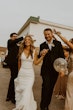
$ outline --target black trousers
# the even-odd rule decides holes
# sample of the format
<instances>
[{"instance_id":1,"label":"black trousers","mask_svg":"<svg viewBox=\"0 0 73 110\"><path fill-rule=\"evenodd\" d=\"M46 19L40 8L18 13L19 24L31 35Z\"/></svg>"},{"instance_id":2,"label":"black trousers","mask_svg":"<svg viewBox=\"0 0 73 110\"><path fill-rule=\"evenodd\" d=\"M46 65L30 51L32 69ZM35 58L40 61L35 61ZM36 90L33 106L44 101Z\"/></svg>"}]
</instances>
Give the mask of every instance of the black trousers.
<instances>
[{"instance_id":1,"label":"black trousers","mask_svg":"<svg viewBox=\"0 0 73 110\"><path fill-rule=\"evenodd\" d=\"M55 84L57 80L58 76L59 75L53 76L55 75L51 76L53 75L49 76L51 75L47 76L43 76L42 78L43 82L42 85L41 98L40 108L42 108L42 109L46 107L48 107L49 103L50 105L51 100L54 87Z\"/></svg>"},{"instance_id":2,"label":"black trousers","mask_svg":"<svg viewBox=\"0 0 73 110\"><path fill-rule=\"evenodd\" d=\"M11 101L15 101L15 93L14 80L17 76L18 74L18 64L13 64L15 65L9 65L10 70L11 72L11 76L8 89L7 98L11 100Z\"/></svg>"}]
</instances>

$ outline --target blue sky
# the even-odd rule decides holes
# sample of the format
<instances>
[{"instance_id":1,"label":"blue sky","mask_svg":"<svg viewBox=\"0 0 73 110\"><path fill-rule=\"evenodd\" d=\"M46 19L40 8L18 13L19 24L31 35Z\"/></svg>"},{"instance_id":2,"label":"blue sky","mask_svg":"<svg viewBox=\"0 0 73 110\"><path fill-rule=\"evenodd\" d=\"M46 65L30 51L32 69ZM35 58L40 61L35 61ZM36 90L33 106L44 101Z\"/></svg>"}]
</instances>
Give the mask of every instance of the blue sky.
<instances>
[{"instance_id":1,"label":"blue sky","mask_svg":"<svg viewBox=\"0 0 73 110\"><path fill-rule=\"evenodd\" d=\"M7 45L7 41L9 38L10 33L13 32L18 32L18 31L30 16L36 16L34 17L40 16L40 19L42 19L53 22L69 26L73 27L73 0L0 0L0 46L5 46Z\"/></svg>"}]
</instances>

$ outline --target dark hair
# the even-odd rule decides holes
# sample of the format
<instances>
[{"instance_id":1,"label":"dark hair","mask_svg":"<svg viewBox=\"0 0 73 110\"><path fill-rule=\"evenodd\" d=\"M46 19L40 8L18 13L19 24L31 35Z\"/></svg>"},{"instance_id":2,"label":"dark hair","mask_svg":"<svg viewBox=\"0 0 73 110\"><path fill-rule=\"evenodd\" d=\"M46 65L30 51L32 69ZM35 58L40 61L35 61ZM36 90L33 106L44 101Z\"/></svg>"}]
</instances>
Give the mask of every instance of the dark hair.
<instances>
[{"instance_id":1,"label":"dark hair","mask_svg":"<svg viewBox=\"0 0 73 110\"><path fill-rule=\"evenodd\" d=\"M44 29L44 33L46 31L51 31L52 33L52 29L51 28L48 28Z\"/></svg>"},{"instance_id":2,"label":"dark hair","mask_svg":"<svg viewBox=\"0 0 73 110\"><path fill-rule=\"evenodd\" d=\"M70 48L66 48L63 50L69 51L70 53L71 49Z\"/></svg>"},{"instance_id":3,"label":"dark hair","mask_svg":"<svg viewBox=\"0 0 73 110\"><path fill-rule=\"evenodd\" d=\"M70 48L66 46L62 49L67 51L70 52L71 52L71 48Z\"/></svg>"},{"instance_id":4,"label":"dark hair","mask_svg":"<svg viewBox=\"0 0 73 110\"><path fill-rule=\"evenodd\" d=\"M11 37L15 34L15 35L19 35L18 34L14 32L14 33L11 33L10 36Z\"/></svg>"}]
</instances>

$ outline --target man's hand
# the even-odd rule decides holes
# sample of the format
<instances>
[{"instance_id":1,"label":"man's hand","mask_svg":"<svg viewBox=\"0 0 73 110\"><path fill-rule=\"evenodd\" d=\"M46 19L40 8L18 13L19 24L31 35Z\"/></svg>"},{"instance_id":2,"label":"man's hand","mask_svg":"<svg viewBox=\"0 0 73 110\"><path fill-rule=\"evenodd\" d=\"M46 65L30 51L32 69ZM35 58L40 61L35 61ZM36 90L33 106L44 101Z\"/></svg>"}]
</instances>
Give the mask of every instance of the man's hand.
<instances>
[{"instance_id":1,"label":"man's hand","mask_svg":"<svg viewBox=\"0 0 73 110\"><path fill-rule=\"evenodd\" d=\"M47 53L49 49L43 49L40 53L41 56L45 56Z\"/></svg>"}]
</instances>

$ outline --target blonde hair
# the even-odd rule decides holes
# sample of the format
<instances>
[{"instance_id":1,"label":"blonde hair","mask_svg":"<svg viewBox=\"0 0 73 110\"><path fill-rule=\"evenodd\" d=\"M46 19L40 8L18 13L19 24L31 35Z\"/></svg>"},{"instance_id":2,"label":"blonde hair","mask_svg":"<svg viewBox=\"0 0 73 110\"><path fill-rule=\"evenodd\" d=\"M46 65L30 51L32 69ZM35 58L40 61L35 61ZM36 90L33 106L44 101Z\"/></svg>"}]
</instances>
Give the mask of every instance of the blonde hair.
<instances>
[{"instance_id":1,"label":"blonde hair","mask_svg":"<svg viewBox=\"0 0 73 110\"><path fill-rule=\"evenodd\" d=\"M30 54L33 59L33 49L35 48L34 44L34 40L32 39L31 35L26 35L21 44L20 44L18 56L19 60L22 53L24 50L25 47L26 49L25 41L27 37L29 37L31 41L30 50L29 55L27 56L28 58Z\"/></svg>"}]
</instances>

